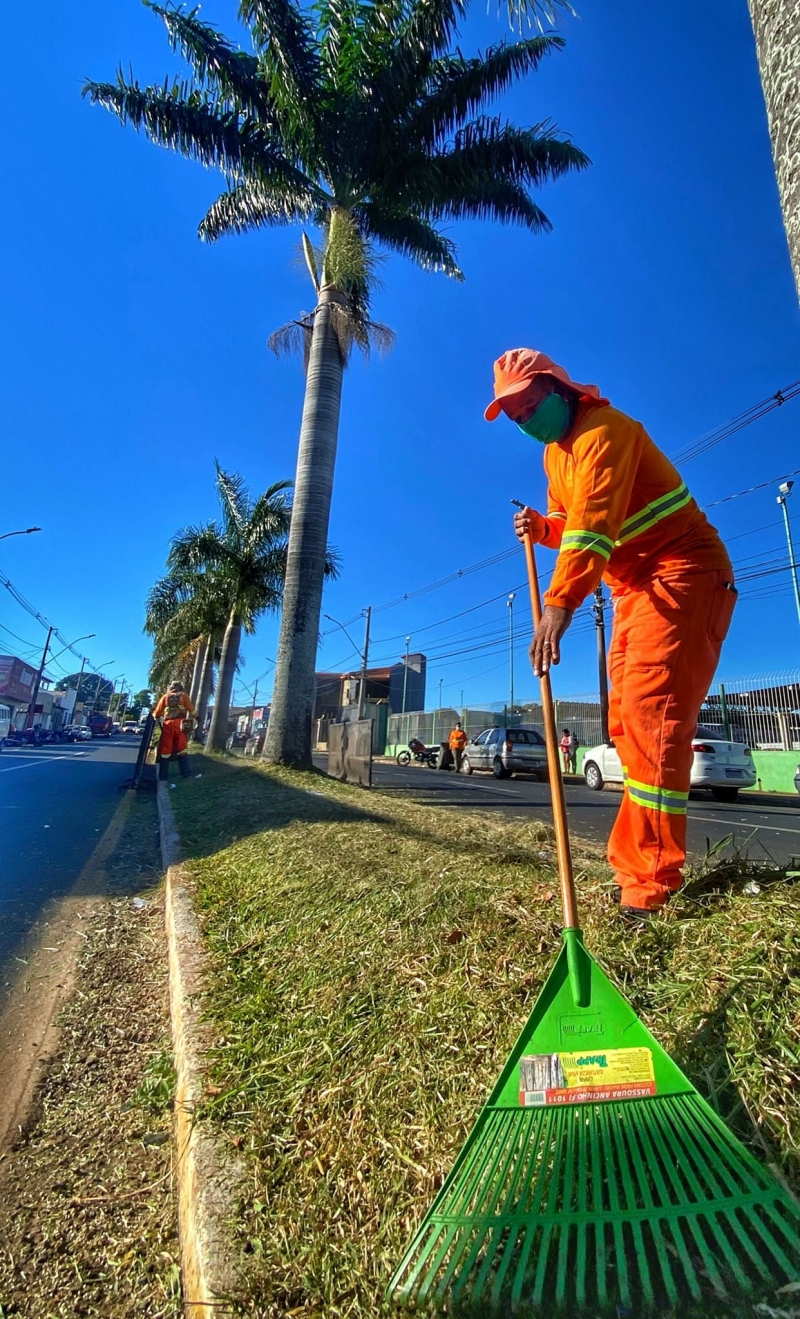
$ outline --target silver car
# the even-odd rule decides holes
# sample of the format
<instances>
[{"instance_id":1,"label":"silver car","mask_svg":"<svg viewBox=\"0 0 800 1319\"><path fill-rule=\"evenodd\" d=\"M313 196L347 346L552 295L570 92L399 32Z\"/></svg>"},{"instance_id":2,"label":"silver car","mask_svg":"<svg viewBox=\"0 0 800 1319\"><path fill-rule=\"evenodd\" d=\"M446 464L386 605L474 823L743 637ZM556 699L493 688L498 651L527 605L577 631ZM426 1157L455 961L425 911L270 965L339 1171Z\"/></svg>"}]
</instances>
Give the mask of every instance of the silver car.
<instances>
[{"instance_id":1,"label":"silver car","mask_svg":"<svg viewBox=\"0 0 800 1319\"><path fill-rule=\"evenodd\" d=\"M545 740L539 730L531 726L512 727L497 727L484 730L468 742L462 758L462 773L470 774L474 771L491 771L497 779L509 777L515 772L534 774L541 779L547 779L547 756Z\"/></svg>"}]
</instances>

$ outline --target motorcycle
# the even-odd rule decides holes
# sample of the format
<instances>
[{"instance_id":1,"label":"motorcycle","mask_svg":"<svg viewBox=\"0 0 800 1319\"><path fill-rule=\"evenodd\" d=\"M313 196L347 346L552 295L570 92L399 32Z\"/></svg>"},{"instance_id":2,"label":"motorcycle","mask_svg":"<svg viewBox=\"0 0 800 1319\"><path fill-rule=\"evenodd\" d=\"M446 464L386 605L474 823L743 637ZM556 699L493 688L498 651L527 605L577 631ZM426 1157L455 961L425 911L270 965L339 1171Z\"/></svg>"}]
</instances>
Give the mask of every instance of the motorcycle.
<instances>
[{"instance_id":1,"label":"motorcycle","mask_svg":"<svg viewBox=\"0 0 800 1319\"><path fill-rule=\"evenodd\" d=\"M401 766L407 766L413 758L415 762L423 764L431 768L436 768L440 751L439 747L428 747L418 739L413 738L409 740L408 750L402 750L396 754L396 763Z\"/></svg>"}]
</instances>

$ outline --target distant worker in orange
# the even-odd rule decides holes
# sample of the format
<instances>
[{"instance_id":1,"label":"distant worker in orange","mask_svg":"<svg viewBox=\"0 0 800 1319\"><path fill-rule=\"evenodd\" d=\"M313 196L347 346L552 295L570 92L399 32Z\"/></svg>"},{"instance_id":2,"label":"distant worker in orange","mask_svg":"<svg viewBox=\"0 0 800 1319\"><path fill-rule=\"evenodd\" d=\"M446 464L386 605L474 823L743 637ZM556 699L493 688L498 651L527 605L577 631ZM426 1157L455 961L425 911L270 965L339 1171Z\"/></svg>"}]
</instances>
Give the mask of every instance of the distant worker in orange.
<instances>
[{"instance_id":1,"label":"distant worker in orange","mask_svg":"<svg viewBox=\"0 0 800 1319\"><path fill-rule=\"evenodd\" d=\"M187 735L184 729L184 722L195 714L195 708L179 681L173 681L165 694L161 696L153 711L153 718L162 720L162 730L157 752L160 780L167 780L169 775L169 763L172 755L176 753L180 772L183 777L189 777L191 772L188 755L188 744Z\"/></svg>"},{"instance_id":2,"label":"distant worker in orange","mask_svg":"<svg viewBox=\"0 0 800 1319\"><path fill-rule=\"evenodd\" d=\"M461 772L464 750L468 741L467 734L463 729L460 721L457 721L455 726L449 736L449 746L453 759L455 772Z\"/></svg>"},{"instance_id":3,"label":"distant worker in orange","mask_svg":"<svg viewBox=\"0 0 800 1319\"><path fill-rule=\"evenodd\" d=\"M548 491L546 516L528 507L514 517L515 532L559 552L531 649L533 669L540 676L560 661L560 643L577 607L605 579L615 602L612 646L609 657L610 700L609 727L623 766L626 790L607 846L625 914L640 920L661 909L681 884L686 848L686 816L694 736L699 710L714 674L737 596L728 552L675 469L638 422L608 404L596 386L578 384L542 351L519 349L506 352L494 365L495 397L484 413L490 422L504 412L526 436L543 444Z\"/></svg>"}]
</instances>

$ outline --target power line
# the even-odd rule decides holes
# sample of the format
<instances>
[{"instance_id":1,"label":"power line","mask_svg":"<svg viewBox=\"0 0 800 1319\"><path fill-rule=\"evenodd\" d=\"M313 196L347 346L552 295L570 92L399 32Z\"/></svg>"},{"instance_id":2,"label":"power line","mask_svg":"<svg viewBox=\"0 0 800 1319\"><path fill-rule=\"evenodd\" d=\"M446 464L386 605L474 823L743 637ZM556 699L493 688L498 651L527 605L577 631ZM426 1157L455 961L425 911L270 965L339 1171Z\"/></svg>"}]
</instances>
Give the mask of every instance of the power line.
<instances>
[{"instance_id":1,"label":"power line","mask_svg":"<svg viewBox=\"0 0 800 1319\"><path fill-rule=\"evenodd\" d=\"M0 571L0 581L19 605L42 626L47 629L52 628L52 633L62 645L64 650L69 650L77 659L81 659L91 670L92 666L89 659L75 651L73 643L69 643L56 627L49 622L22 594L4 574Z\"/></svg>"},{"instance_id":2,"label":"power line","mask_svg":"<svg viewBox=\"0 0 800 1319\"><path fill-rule=\"evenodd\" d=\"M739 431L800 394L800 380L796 380L784 389L778 390L772 395L747 409L726 423L686 446L673 457L671 461L682 465L691 461Z\"/></svg>"},{"instance_id":3,"label":"power line","mask_svg":"<svg viewBox=\"0 0 800 1319\"><path fill-rule=\"evenodd\" d=\"M795 469L794 471L781 475L764 482L752 486L736 493L704 505L704 509L712 508L724 503L729 502L787 479L789 477L800 474L800 469Z\"/></svg>"}]
</instances>

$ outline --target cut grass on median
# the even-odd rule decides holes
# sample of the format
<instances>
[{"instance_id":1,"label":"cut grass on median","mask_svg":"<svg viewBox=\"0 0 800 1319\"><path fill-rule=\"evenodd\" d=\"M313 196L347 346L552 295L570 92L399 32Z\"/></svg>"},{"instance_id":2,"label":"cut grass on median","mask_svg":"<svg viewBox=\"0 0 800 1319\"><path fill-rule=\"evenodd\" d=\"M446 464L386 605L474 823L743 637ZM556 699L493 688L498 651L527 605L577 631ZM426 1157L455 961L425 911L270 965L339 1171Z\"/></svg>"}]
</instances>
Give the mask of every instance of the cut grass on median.
<instances>
[{"instance_id":1,"label":"cut grass on median","mask_svg":"<svg viewBox=\"0 0 800 1319\"><path fill-rule=\"evenodd\" d=\"M239 1209L243 1267L238 1314L368 1319L395 1312L381 1300L390 1271L451 1165L560 948L560 911L552 836L540 808L532 807L530 824L415 804L404 791L365 791L323 778L230 759L204 757L202 779L183 781L172 795L214 970L209 1007L217 1039L209 1070L206 1115L247 1158L249 1194ZM668 915L638 932L623 925L610 899L612 883L600 853L573 840L585 941L652 1031L758 1155L800 1187L800 1063L797 1058L800 1017L800 893L780 871L753 873L737 858L715 864L696 875Z\"/></svg>"}]
</instances>

